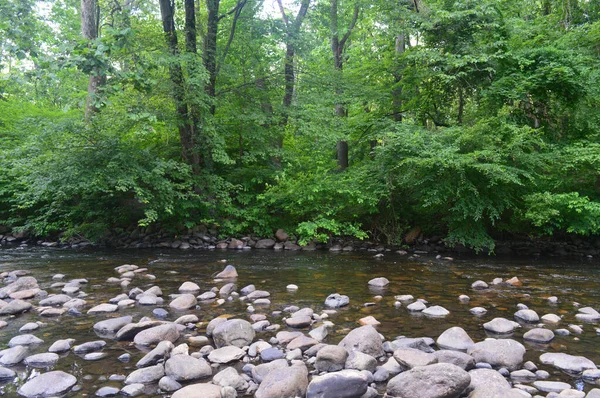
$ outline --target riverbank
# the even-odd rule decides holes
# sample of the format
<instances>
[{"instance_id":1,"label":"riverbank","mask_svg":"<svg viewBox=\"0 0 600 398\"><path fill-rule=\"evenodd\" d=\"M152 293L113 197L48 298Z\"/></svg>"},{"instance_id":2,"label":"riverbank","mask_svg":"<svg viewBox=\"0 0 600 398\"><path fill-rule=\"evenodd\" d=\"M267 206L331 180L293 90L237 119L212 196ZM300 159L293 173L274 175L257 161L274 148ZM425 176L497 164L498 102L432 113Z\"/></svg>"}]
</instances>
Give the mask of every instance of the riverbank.
<instances>
[{"instance_id":1,"label":"riverbank","mask_svg":"<svg viewBox=\"0 0 600 398\"><path fill-rule=\"evenodd\" d=\"M154 232L143 228L136 228L127 232L110 234L96 242L77 237L67 239L53 238L43 238L32 236L26 232L10 232L6 227L0 235L0 246L35 246L78 249L88 247L130 249L149 249L153 248L183 250L248 250L253 249L299 251L327 250L333 252L365 251L384 254L391 251L403 254L438 254L442 255L465 254L476 254L474 250L460 245L450 247L439 237L425 237L420 232L407 234L402 245L387 245L377 242L352 238L334 237L327 243L311 242L302 246L295 237L280 229L273 236L267 237L252 236L219 238L216 229L200 226L180 234L176 234L159 231ZM493 254L523 256L568 256L594 258L600 255L600 237L587 237L572 236L562 239L545 239L526 237L496 240Z\"/></svg>"}]
</instances>

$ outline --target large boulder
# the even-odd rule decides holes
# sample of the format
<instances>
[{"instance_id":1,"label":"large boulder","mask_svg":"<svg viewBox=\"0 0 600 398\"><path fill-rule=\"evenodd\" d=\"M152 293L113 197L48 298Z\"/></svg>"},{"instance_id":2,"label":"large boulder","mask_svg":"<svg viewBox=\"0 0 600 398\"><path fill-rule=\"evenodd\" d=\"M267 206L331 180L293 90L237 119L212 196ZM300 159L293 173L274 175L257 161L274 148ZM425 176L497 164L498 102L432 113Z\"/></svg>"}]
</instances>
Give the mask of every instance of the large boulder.
<instances>
[{"instance_id":1,"label":"large boulder","mask_svg":"<svg viewBox=\"0 0 600 398\"><path fill-rule=\"evenodd\" d=\"M489 364L493 367L499 368L504 367L510 370L515 370L520 366L523 361L523 357L526 351L525 347L520 343L511 339L489 339L475 344L466 352L474 358L476 362L484 362Z\"/></svg>"},{"instance_id":2,"label":"large boulder","mask_svg":"<svg viewBox=\"0 0 600 398\"><path fill-rule=\"evenodd\" d=\"M465 330L460 327L451 327L442 333L438 338L436 343L441 349L445 349L461 351L466 352L472 345L473 347L474 342L466 332Z\"/></svg>"},{"instance_id":3,"label":"large boulder","mask_svg":"<svg viewBox=\"0 0 600 398\"><path fill-rule=\"evenodd\" d=\"M135 335L134 339L134 343L139 345L146 346L157 344L162 341L167 340L174 343L181 336L176 325L171 323L153 327L143 330Z\"/></svg>"},{"instance_id":4,"label":"large boulder","mask_svg":"<svg viewBox=\"0 0 600 398\"><path fill-rule=\"evenodd\" d=\"M384 353L381 337L374 327L370 325L366 325L353 330L340 341L339 345L345 348L348 352L355 351L359 351L377 358L381 357Z\"/></svg>"},{"instance_id":5,"label":"large boulder","mask_svg":"<svg viewBox=\"0 0 600 398\"><path fill-rule=\"evenodd\" d=\"M460 396L470 384L471 379L468 373L455 365L443 363L430 365L421 367L417 367L405 372L401 373L393 378L388 382L386 396L390 397L407 398L456 398Z\"/></svg>"},{"instance_id":6,"label":"large boulder","mask_svg":"<svg viewBox=\"0 0 600 398\"><path fill-rule=\"evenodd\" d=\"M26 382L17 392L21 395L30 398L39 398L61 396L71 390L72 387L77 383L77 379L73 376L67 373L60 371L52 371L50 372L44 373Z\"/></svg>"},{"instance_id":7,"label":"large boulder","mask_svg":"<svg viewBox=\"0 0 600 398\"><path fill-rule=\"evenodd\" d=\"M229 345L233 345L240 348L251 344L255 336L255 332L251 324L247 321L240 319L232 319L218 324L212 332L212 336L217 347L218 348Z\"/></svg>"},{"instance_id":8,"label":"large boulder","mask_svg":"<svg viewBox=\"0 0 600 398\"><path fill-rule=\"evenodd\" d=\"M337 372L329 373L322 376L318 376L313 378L308 386L306 398L324 398L328 397L345 398L359 398L367 391L369 379L366 374L360 371L347 369Z\"/></svg>"},{"instance_id":9,"label":"large boulder","mask_svg":"<svg viewBox=\"0 0 600 398\"><path fill-rule=\"evenodd\" d=\"M306 366L302 364L289 367L279 368L268 373L264 378L255 394L255 398L292 398L305 396L308 384L308 372Z\"/></svg>"}]
</instances>

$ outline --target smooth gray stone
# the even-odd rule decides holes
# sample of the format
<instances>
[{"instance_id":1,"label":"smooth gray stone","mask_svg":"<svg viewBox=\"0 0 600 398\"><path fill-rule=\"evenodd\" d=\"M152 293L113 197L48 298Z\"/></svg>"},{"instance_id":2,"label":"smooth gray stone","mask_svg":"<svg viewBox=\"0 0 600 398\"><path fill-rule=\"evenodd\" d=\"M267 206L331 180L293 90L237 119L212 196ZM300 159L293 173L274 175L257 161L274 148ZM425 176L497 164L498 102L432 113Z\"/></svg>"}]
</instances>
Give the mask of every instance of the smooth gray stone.
<instances>
[{"instance_id":1,"label":"smooth gray stone","mask_svg":"<svg viewBox=\"0 0 600 398\"><path fill-rule=\"evenodd\" d=\"M52 371L50 372L44 373L26 382L17 392L21 395L30 398L38 398L59 396L71 390L77 382L77 379L71 375L61 371Z\"/></svg>"}]
</instances>

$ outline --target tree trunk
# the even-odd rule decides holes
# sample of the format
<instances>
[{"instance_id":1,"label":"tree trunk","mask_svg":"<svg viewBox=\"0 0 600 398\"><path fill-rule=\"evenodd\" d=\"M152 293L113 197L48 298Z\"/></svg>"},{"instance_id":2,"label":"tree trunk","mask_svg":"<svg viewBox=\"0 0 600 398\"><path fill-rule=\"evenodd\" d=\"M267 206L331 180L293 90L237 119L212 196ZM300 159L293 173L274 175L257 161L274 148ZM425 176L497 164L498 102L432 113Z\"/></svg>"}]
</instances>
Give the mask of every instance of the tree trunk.
<instances>
[{"instance_id":1,"label":"tree trunk","mask_svg":"<svg viewBox=\"0 0 600 398\"><path fill-rule=\"evenodd\" d=\"M185 101L185 83L183 71L179 62L172 62L170 68L170 76L173 87L173 96L179 120L178 127L182 152L182 156L192 167L193 172L197 174L199 171L199 158L196 152L192 126L193 122L189 117L188 110L188 106ZM179 56L178 41L175 29L174 18L174 3L170 0L159 0L164 33L166 42L169 48L171 55L175 57Z\"/></svg>"},{"instance_id":2,"label":"tree trunk","mask_svg":"<svg viewBox=\"0 0 600 398\"><path fill-rule=\"evenodd\" d=\"M92 41L98 38L98 25L99 9L96 0L81 0L81 21L82 35L84 39ZM87 88L88 93L86 101L85 116L86 121L90 120L91 116L99 110L97 103L98 101L98 96L101 86L105 83L106 78L98 68L94 68L91 75L89 76L88 89Z\"/></svg>"},{"instance_id":3,"label":"tree trunk","mask_svg":"<svg viewBox=\"0 0 600 398\"><path fill-rule=\"evenodd\" d=\"M216 62L217 48L217 38L219 18L219 12L220 0L206 0L207 10L208 10L207 31L205 38L203 58L205 68L209 76L208 82L205 88L206 92L210 98L214 101L216 90L217 64ZM210 113L214 115L216 108L214 102L210 105Z\"/></svg>"},{"instance_id":4,"label":"tree trunk","mask_svg":"<svg viewBox=\"0 0 600 398\"><path fill-rule=\"evenodd\" d=\"M405 35L402 33L396 37L395 50L395 55L397 67L396 71L394 74L394 85L392 91L392 113L394 121L401 122L403 118L402 111L403 102L402 99L402 88L400 84L402 77L402 67L399 63L399 59L404 52L406 48L405 39Z\"/></svg>"},{"instance_id":5,"label":"tree trunk","mask_svg":"<svg viewBox=\"0 0 600 398\"><path fill-rule=\"evenodd\" d=\"M330 5L330 18L331 40L331 48L333 57L334 69L336 72L336 78L340 78L343 70L343 55L347 41L351 33L354 28L358 18L359 9L357 4L354 8L353 18L347 30L341 40L339 37L338 14L338 0L331 0ZM348 155L348 144L346 140L338 140L336 145L337 161L338 167L343 171L349 166ZM339 117L347 117L348 114L343 102L339 102L335 105L336 115ZM336 95L341 96L342 94L341 90L336 90Z\"/></svg>"}]
</instances>

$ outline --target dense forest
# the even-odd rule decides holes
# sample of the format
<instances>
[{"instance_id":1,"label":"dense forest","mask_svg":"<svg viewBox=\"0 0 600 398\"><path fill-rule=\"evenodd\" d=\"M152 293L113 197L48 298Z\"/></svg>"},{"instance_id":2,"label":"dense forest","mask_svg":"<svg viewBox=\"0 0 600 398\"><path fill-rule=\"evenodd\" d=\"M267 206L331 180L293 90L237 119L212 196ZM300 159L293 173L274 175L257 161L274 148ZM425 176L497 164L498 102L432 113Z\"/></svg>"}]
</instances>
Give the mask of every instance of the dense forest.
<instances>
[{"instance_id":1,"label":"dense forest","mask_svg":"<svg viewBox=\"0 0 600 398\"><path fill-rule=\"evenodd\" d=\"M1 0L0 11L0 225L42 236L83 237L91 240L133 228L160 228L174 233L201 224L216 226L221 236L272 235L276 228L285 228L302 242L323 241L334 235L368 238L400 246L407 231L416 228L454 244L493 250L495 238L517 235L545 238L576 234L587 236L600 233L600 1L592 0L199 0Z\"/></svg>"}]
</instances>

